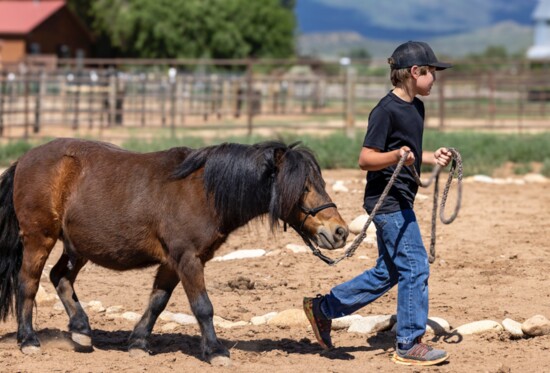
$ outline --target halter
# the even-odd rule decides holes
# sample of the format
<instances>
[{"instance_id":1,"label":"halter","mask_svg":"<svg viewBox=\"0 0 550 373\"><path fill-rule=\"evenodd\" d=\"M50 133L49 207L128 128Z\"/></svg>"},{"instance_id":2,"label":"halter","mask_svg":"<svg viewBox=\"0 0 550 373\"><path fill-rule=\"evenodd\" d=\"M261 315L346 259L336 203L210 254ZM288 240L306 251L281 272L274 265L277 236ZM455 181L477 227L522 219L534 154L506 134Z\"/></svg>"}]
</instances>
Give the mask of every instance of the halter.
<instances>
[{"instance_id":1,"label":"halter","mask_svg":"<svg viewBox=\"0 0 550 373\"><path fill-rule=\"evenodd\" d=\"M318 257L326 263L332 266L333 262L332 259L326 256L312 243L310 238L304 233L303 228L306 221L309 216L314 216L321 211L328 208L337 208L335 203L330 202L314 208L308 209L303 206L300 206L300 210L305 213L305 217L303 219L300 224L299 229L297 229L295 225L289 223L289 224L301 237L306 244L310 249L314 255ZM284 221L284 230L286 233L287 227L287 223Z\"/></svg>"},{"instance_id":2,"label":"halter","mask_svg":"<svg viewBox=\"0 0 550 373\"><path fill-rule=\"evenodd\" d=\"M300 206L300 210L304 213L306 214L301 223L299 228L300 232L303 231L303 227L309 215L313 217L319 212L325 209L333 207L336 208L336 204L331 202L332 203L327 203L322 205L315 208L308 209L303 206Z\"/></svg>"}]
</instances>

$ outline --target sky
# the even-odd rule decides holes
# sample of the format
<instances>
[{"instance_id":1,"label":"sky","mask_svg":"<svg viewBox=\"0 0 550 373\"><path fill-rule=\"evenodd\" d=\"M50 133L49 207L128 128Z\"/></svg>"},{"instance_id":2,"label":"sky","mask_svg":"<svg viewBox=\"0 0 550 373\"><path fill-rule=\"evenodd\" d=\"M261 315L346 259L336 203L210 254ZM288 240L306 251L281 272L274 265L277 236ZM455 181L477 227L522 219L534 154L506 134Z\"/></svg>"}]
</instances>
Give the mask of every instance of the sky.
<instances>
[{"instance_id":1,"label":"sky","mask_svg":"<svg viewBox=\"0 0 550 373\"><path fill-rule=\"evenodd\" d=\"M420 37L449 35L473 30L493 25L500 22L510 20L523 25L532 25L532 14L539 0L297 0L296 12L301 33L341 31L355 31L366 37L391 40L409 37Z\"/></svg>"}]
</instances>

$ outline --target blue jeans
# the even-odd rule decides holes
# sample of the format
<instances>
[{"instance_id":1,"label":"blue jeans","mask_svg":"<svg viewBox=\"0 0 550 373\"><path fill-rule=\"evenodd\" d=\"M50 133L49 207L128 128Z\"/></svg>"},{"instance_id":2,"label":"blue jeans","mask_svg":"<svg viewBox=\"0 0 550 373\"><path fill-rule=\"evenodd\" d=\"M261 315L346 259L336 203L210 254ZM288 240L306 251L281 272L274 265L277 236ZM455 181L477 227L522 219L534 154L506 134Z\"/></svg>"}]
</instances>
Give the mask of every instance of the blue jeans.
<instances>
[{"instance_id":1,"label":"blue jeans","mask_svg":"<svg viewBox=\"0 0 550 373\"><path fill-rule=\"evenodd\" d=\"M371 303L389 290L398 283L397 310L397 343L409 344L425 333L428 314L428 289L429 267L428 259L414 211L410 209L392 213L376 215L373 221L377 229L377 239L379 256L375 266L354 278L333 288L329 294L325 295L321 303L321 311L330 319L348 315Z\"/></svg>"}]
</instances>

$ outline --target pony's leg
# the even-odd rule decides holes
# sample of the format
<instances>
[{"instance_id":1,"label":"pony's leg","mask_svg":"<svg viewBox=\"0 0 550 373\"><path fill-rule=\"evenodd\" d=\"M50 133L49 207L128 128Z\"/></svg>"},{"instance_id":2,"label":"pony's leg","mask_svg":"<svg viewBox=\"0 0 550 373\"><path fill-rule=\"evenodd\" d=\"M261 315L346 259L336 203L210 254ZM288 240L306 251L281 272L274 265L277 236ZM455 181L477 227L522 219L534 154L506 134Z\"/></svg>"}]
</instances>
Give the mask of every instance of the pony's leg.
<instances>
[{"instance_id":1,"label":"pony's leg","mask_svg":"<svg viewBox=\"0 0 550 373\"><path fill-rule=\"evenodd\" d=\"M52 269L50 273L50 279L55 288L62 303L69 317L69 329L73 341L79 345L85 347L92 347L91 334L91 329L88 318L79 301L73 286L75 280L82 267L87 263L86 259L80 257L76 258L71 256L64 252L58 261Z\"/></svg>"},{"instance_id":2,"label":"pony's leg","mask_svg":"<svg viewBox=\"0 0 550 373\"><path fill-rule=\"evenodd\" d=\"M136 325L129 339L129 350L132 355L140 355L141 352L149 353L149 346L147 340L151 333L155 323L159 315L165 308L175 287L180 280L176 272L167 265L161 264L158 269L150 297L148 306L139 322Z\"/></svg>"},{"instance_id":3,"label":"pony's leg","mask_svg":"<svg viewBox=\"0 0 550 373\"><path fill-rule=\"evenodd\" d=\"M40 350L40 343L32 325L32 316L34 300L38 289L41 276L45 263L56 241L56 239L39 234L34 235L28 234L23 235L23 243L24 247L22 263L19 275L19 284L17 294L17 315L18 325L17 340L23 353L28 354L38 353Z\"/></svg>"},{"instance_id":4,"label":"pony's leg","mask_svg":"<svg viewBox=\"0 0 550 373\"><path fill-rule=\"evenodd\" d=\"M225 365L229 363L229 351L217 338L213 323L213 317L214 313L212 305L207 294L204 279L204 265L199 258L193 255L184 255L180 261L179 266L179 273L192 310L199 324L202 336L202 356L204 360L216 365Z\"/></svg>"}]
</instances>

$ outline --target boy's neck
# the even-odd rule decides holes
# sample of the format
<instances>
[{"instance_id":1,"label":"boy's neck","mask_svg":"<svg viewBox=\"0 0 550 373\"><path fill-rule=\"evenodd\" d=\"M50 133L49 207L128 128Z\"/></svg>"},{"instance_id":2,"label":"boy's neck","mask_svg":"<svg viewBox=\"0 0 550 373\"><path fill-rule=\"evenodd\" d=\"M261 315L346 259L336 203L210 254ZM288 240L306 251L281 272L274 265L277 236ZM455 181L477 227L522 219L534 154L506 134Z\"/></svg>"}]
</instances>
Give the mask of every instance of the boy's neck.
<instances>
[{"instance_id":1,"label":"boy's neck","mask_svg":"<svg viewBox=\"0 0 550 373\"><path fill-rule=\"evenodd\" d=\"M415 95L413 95L403 88L401 87L396 87L393 89L393 93L398 97L403 100L407 102L412 102L414 99Z\"/></svg>"}]
</instances>

